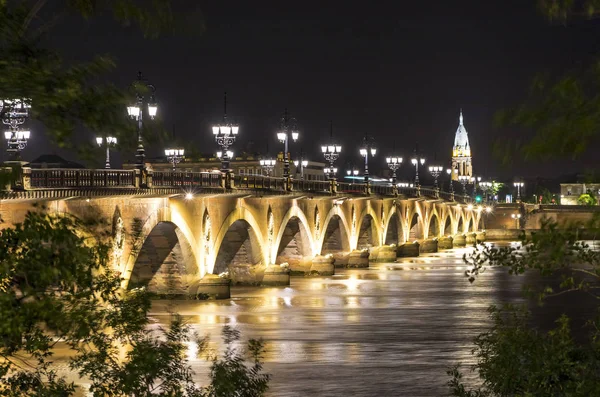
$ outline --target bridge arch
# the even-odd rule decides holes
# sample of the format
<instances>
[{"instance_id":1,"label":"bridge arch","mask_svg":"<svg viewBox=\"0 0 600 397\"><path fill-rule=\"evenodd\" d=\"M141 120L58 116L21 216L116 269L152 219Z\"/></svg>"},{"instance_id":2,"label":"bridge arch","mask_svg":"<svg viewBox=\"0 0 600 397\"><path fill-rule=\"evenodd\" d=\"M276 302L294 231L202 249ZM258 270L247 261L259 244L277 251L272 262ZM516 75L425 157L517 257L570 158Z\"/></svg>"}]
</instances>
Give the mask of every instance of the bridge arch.
<instances>
[{"instance_id":1,"label":"bridge arch","mask_svg":"<svg viewBox=\"0 0 600 397\"><path fill-rule=\"evenodd\" d=\"M450 236L450 235L454 234L453 231L452 218L451 214L447 214L445 220L443 228L443 235L446 236Z\"/></svg>"},{"instance_id":2,"label":"bridge arch","mask_svg":"<svg viewBox=\"0 0 600 397\"><path fill-rule=\"evenodd\" d=\"M428 227L428 231L427 236L429 238L435 238L440 236L440 227L439 216L438 218L437 212L433 212L430 216Z\"/></svg>"},{"instance_id":3,"label":"bridge arch","mask_svg":"<svg viewBox=\"0 0 600 397\"><path fill-rule=\"evenodd\" d=\"M293 206L288 211L283 218L273 245L271 248L271 263L283 263L283 257L295 259L300 259L307 256L314 256L316 253L315 242L309 228L308 220L302 210L298 206Z\"/></svg>"},{"instance_id":4,"label":"bridge arch","mask_svg":"<svg viewBox=\"0 0 600 397\"><path fill-rule=\"evenodd\" d=\"M385 222L384 227L382 240L385 245L395 244L399 244L404 242L404 238L403 229L400 217L397 211L395 205L390 211Z\"/></svg>"},{"instance_id":5,"label":"bridge arch","mask_svg":"<svg viewBox=\"0 0 600 397\"><path fill-rule=\"evenodd\" d=\"M142 223L135 222L131 227L131 235L128 259L122 270L122 287L126 288L143 285L148 286L151 291L162 292L166 287L165 283L171 283L168 288L178 292L185 293L190 284L201 276L203 270L199 265L199 256L196 250L196 241L187 224L179 213L168 207L161 207L154 212Z\"/></svg>"},{"instance_id":6,"label":"bridge arch","mask_svg":"<svg viewBox=\"0 0 600 397\"><path fill-rule=\"evenodd\" d=\"M351 249L350 235L351 235L348 223L342 211L340 211L338 206L334 206L327 215L323 223L323 231L317 244L319 248L318 252L322 255L337 252L349 252Z\"/></svg>"},{"instance_id":7,"label":"bridge arch","mask_svg":"<svg viewBox=\"0 0 600 397\"><path fill-rule=\"evenodd\" d=\"M456 234L464 234L465 232L465 225L464 218L460 213L458 216L458 220L457 225Z\"/></svg>"},{"instance_id":8,"label":"bridge arch","mask_svg":"<svg viewBox=\"0 0 600 397\"><path fill-rule=\"evenodd\" d=\"M408 233L408 237L407 241L414 241L419 239L423 239L424 236L423 231L423 224L422 217L419 211L414 211L408 221L407 225Z\"/></svg>"},{"instance_id":9,"label":"bridge arch","mask_svg":"<svg viewBox=\"0 0 600 397\"><path fill-rule=\"evenodd\" d=\"M230 213L219 229L209 258L207 258L207 273L219 274L227 270L229 265L233 263L257 264L261 263L265 263L265 258L268 258L268 252L264 251L268 249L263 239L260 226L249 210L241 206L239 206Z\"/></svg>"},{"instance_id":10,"label":"bridge arch","mask_svg":"<svg viewBox=\"0 0 600 397\"><path fill-rule=\"evenodd\" d=\"M377 246L381 245L381 239L382 233L379 225L377 221L377 216L374 210L369 206L363 210L359 218L359 222L356 229L355 244L356 249L362 249L367 248L370 246Z\"/></svg>"}]
</instances>

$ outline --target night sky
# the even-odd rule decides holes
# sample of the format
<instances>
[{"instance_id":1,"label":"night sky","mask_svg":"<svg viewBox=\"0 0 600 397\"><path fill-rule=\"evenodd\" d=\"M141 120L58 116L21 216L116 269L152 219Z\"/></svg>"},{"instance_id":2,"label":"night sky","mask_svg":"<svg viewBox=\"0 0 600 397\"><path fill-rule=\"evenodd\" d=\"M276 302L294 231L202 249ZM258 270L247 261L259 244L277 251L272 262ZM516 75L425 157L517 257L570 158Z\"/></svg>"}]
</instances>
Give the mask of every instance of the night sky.
<instances>
[{"instance_id":1,"label":"night sky","mask_svg":"<svg viewBox=\"0 0 600 397\"><path fill-rule=\"evenodd\" d=\"M518 162L505 169L492 157L492 141L522 132L497 130L492 122L495 111L516 104L525 97L529 82L536 73L546 70L559 71L590 59L598 50L599 21L580 21L567 26L549 24L536 10L534 0L488 0L366 1L228 1L178 1L180 10L192 10L199 3L206 30L200 35L177 35L147 41L137 29L120 27L107 18L85 22L70 21L59 26L49 38L51 44L59 47L66 57L83 60L99 53L111 53L116 59L119 69L110 77L123 88L132 81L140 69L156 87L160 113L166 126L181 140L193 142L202 153L217 151L209 126L222 117L222 96L226 89L229 99L228 114L240 123L240 137L234 148L237 154L252 141L252 150L264 152L268 141L272 154L281 149L275 136L279 117L286 106L299 121L301 140L290 148L295 158L302 147L310 159L321 160L318 145L328 140L329 120L333 120L334 136L343 143L345 153L338 165L341 169L350 160L359 166L358 145L365 132L375 137L380 154L372 163L382 167L394 144L399 155L407 158L417 144L430 165L435 154L439 162L448 164L459 112L462 107L472 148L475 174L504 177L515 174L526 177L579 171L594 162L535 164L524 166ZM23 155L29 160L49 150L44 139L37 134ZM148 148L148 156L161 154L163 147ZM74 160L74 154L56 150L58 154ZM402 168L407 175L412 169L406 165ZM86 136L77 139L94 139Z\"/></svg>"}]
</instances>

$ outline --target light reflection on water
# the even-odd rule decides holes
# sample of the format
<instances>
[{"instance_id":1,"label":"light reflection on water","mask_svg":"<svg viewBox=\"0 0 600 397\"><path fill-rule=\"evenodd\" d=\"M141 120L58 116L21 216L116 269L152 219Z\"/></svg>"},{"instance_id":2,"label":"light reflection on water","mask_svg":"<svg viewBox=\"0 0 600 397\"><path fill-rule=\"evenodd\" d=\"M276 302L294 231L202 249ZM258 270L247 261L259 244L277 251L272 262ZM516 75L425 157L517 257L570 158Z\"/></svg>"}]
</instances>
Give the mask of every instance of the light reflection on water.
<instances>
[{"instance_id":1,"label":"light reflection on water","mask_svg":"<svg viewBox=\"0 0 600 397\"><path fill-rule=\"evenodd\" d=\"M219 332L224 324L233 325L242 332L244 338L263 338L268 349L265 358L267 371L273 374L270 396L305 396L311 394L321 396L389 396L396 395L419 396L435 396L447 394L445 369L457 362L472 363L471 340L489 324L486 307L504 300L518 300L523 279L509 276L503 271L495 269L487 270L473 286L465 279L462 255L469 249L457 249L398 263L374 264L368 269L336 269L336 276L319 278L293 277L289 288L267 288L233 287L231 300L214 302L177 301L174 309L181 314L199 334L211 333L211 348L220 348ZM166 302L156 301L153 306L151 317L162 324L168 322L168 315L164 309ZM198 380L204 382L209 363L194 358L193 365L198 374Z\"/></svg>"}]
</instances>

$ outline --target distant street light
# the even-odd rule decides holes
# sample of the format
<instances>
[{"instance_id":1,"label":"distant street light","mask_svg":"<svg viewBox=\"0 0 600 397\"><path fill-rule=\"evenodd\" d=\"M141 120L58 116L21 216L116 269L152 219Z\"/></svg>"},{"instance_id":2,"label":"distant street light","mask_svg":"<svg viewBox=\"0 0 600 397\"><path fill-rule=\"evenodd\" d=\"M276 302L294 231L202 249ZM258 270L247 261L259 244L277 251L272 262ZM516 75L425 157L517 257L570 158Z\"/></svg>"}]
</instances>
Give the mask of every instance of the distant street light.
<instances>
[{"instance_id":1,"label":"distant street light","mask_svg":"<svg viewBox=\"0 0 600 397\"><path fill-rule=\"evenodd\" d=\"M360 155L364 157L364 183L368 185L369 183L369 176L368 159L370 154L373 158L376 154L377 150L374 146L373 140L366 133L363 139L363 145L359 151Z\"/></svg>"},{"instance_id":2,"label":"distant street light","mask_svg":"<svg viewBox=\"0 0 600 397\"><path fill-rule=\"evenodd\" d=\"M233 157L228 154L232 152L227 149L234 143L239 131L239 124L231 123L227 120L227 94L225 91L224 96L224 113L222 122L217 124L213 125L212 130L214 136L217 143L221 148L223 156L218 156L221 161L221 172L228 173L230 169L230 159Z\"/></svg>"},{"instance_id":3,"label":"distant street light","mask_svg":"<svg viewBox=\"0 0 600 397\"><path fill-rule=\"evenodd\" d=\"M461 184L463 189L463 196L467 197L467 191L466 186L469 181L470 181L470 177L467 175L460 175L459 174L458 179Z\"/></svg>"},{"instance_id":4,"label":"distant street light","mask_svg":"<svg viewBox=\"0 0 600 397\"><path fill-rule=\"evenodd\" d=\"M165 157L166 155L168 161L172 164L172 168L174 172L176 168L176 164L180 163L184 158L184 149L165 149Z\"/></svg>"},{"instance_id":5,"label":"distant street light","mask_svg":"<svg viewBox=\"0 0 600 397\"><path fill-rule=\"evenodd\" d=\"M111 168L110 163L110 147L116 145L117 143L117 138L115 137L98 137L97 136L96 141L99 147L102 147L103 144L107 145L106 146L106 153L105 166L106 170Z\"/></svg>"},{"instance_id":6,"label":"distant street light","mask_svg":"<svg viewBox=\"0 0 600 397\"><path fill-rule=\"evenodd\" d=\"M452 194L450 195L454 195L453 181L452 178L452 170L453 169L449 168L445 170L449 177L449 192Z\"/></svg>"},{"instance_id":7,"label":"distant street light","mask_svg":"<svg viewBox=\"0 0 600 397\"><path fill-rule=\"evenodd\" d=\"M443 169L443 167L434 165L429 167L429 170L431 174L434 178L434 188L437 189L438 189L438 178L441 173L442 173Z\"/></svg>"},{"instance_id":8,"label":"distant street light","mask_svg":"<svg viewBox=\"0 0 600 397\"><path fill-rule=\"evenodd\" d=\"M335 179L337 172L337 168L334 167L334 163L339 157L342 150L342 146L334 142L333 137L333 131L332 122L330 122L330 142L326 145L321 146L321 149L324 156L325 160L329 162L329 166L324 169L325 174L332 180Z\"/></svg>"},{"instance_id":9,"label":"distant street light","mask_svg":"<svg viewBox=\"0 0 600 397\"><path fill-rule=\"evenodd\" d=\"M290 161L288 153L289 139L291 138L295 143L299 137L299 132L297 127L297 123L296 119L290 116L286 108L284 114L280 121L280 127L277 133L277 137L280 142L284 144L284 155L283 153L284 162L283 177L289 180L290 174Z\"/></svg>"},{"instance_id":10,"label":"distant street light","mask_svg":"<svg viewBox=\"0 0 600 397\"><path fill-rule=\"evenodd\" d=\"M3 124L8 126L8 130L3 133L8 145L7 151L11 160L16 161L20 159L20 152L25 148L30 137L30 131L20 129L20 126L24 124L29 116L29 110L31 107L31 99L4 99L0 101L0 112Z\"/></svg>"},{"instance_id":11,"label":"distant street light","mask_svg":"<svg viewBox=\"0 0 600 397\"><path fill-rule=\"evenodd\" d=\"M524 182L514 182L514 186L517 187L517 202L520 202L521 200L521 188L524 187Z\"/></svg>"},{"instance_id":12,"label":"distant street light","mask_svg":"<svg viewBox=\"0 0 600 397\"><path fill-rule=\"evenodd\" d=\"M303 180L304 178L304 168L307 167L308 163L308 160L304 160L301 158L300 160L296 160L293 162L296 168L300 168L301 179Z\"/></svg>"},{"instance_id":13,"label":"distant street light","mask_svg":"<svg viewBox=\"0 0 600 397\"><path fill-rule=\"evenodd\" d=\"M155 118L158 109L154 93L155 91L155 85L149 84L147 80L143 78L142 73L138 71L138 79L132 84L136 92L137 100L135 104L127 107L128 113L130 117L138 121L138 144L136 154L136 158L137 162L136 167L141 170L145 168L145 150L143 144L142 132L143 124L143 114L144 102L146 102L148 115L151 119ZM145 92L149 92L146 96Z\"/></svg>"},{"instance_id":14,"label":"distant street light","mask_svg":"<svg viewBox=\"0 0 600 397\"><path fill-rule=\"evenodd\" d=\"M402 157L393 156L391 157L386 157L386 163L388 167L392 172L392 186L396 186L397 176L396 172L397 172L403 161Z\"/></svg>"},{"instance_id":15,"label":"distant street light","mask_svg":"<svg viewBox=\"0 0 600 397\"><path fill-rule=\"evenodd\" d=\"M414 154L412 159L411 157L411 162L415 167L415 187L419 188L420 187L419 174L419 164L424 166L425 160L426 162L425 158L419 156L418 151L416 148Z\"/></svg>"},{"instance_id":16,"label":"distant street light","mask_svg":"<svg viewBox=\"0 0 600 397\"><path fill-rule=\"evenodd\" d=\"M276 160L274 159L262 159L258 162L264 171L265 170L267 174L267 176L270 176L276 164Z\"/></svg>"},{"instance_id":17,"label":"distant street light","mask_svg":"<svg viewBox=\"0 0 600 397\"><path fill-rule=\"evenodd\" d=\"M515 213L511 214L511 218L515 219L516 223L516 227L517 229L520 228L520 222L521 214L513 214Z\"/></svg>"}]
</instances>

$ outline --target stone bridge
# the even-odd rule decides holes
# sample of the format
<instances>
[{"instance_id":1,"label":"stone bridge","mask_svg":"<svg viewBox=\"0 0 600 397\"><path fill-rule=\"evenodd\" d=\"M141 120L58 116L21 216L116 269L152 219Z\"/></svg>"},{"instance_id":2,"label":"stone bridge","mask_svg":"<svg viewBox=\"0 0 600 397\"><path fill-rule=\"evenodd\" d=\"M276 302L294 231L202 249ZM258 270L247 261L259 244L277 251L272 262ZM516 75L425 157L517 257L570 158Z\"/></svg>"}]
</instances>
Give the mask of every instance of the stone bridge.
<instances>
[{"instance_id":1,"label":"stone bridge","mask_svg":"<svg viewBox=\"0 0 600 397\"><path fill-rule=\"evenodd\" d=\"M23 220L26 212L38 204L44 204L50 212L71 214L82 219L107 219L113 234L113 267L122 274L124 287L146 286L152 291L160 293L195 294L218 275L227 272L234 283L264 284L289 282L289 274L332 274L335 266L368 266L368 260L395 260L397 255L418 255L419 250L431 252L436 250L475 241L475 232L483 230L483 217L481 208L440 199L419 197L413 198L388 197L316 196L299 193L261 196L245 193L188 195L181 193L149 196L123 195L98 197L30 198L1 200L0 211L5 227ZM290 268L275 266L287 262Z\"/></svg>"}]
</instances>

